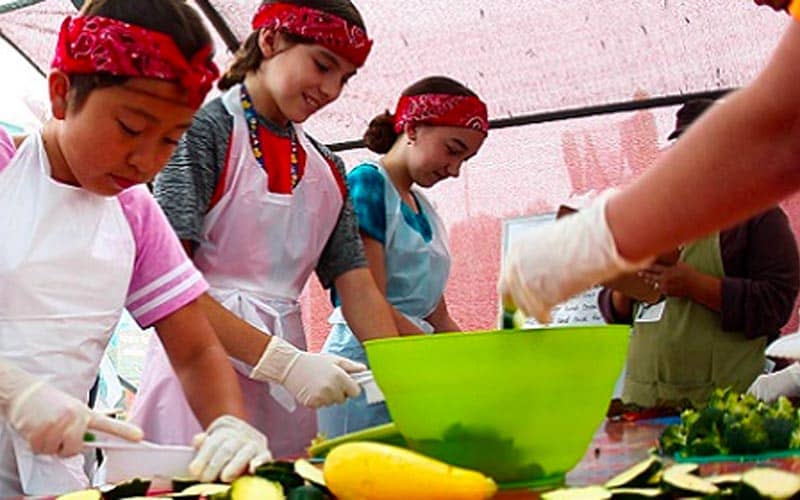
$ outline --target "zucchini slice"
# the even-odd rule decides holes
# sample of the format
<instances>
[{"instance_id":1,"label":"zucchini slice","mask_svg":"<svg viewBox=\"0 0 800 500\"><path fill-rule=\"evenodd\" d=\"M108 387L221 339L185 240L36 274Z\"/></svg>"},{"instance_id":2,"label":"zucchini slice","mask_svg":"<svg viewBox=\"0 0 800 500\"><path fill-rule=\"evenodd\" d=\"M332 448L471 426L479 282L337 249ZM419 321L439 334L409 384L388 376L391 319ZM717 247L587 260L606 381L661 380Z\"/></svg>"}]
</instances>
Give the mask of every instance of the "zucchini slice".
<instances>
[{"instance_id":1,"label":"zucchini slice","mask_svg":"<svg viewBox=\"0 0 800 500\"><path fill-rule=\"evenodd\" d=\"M661 460L651 455L648 459L641 462L613 477L604 484L607 489L624 488L633 488L649 484L649 480L661 470L663 466Z\"/></svg>"},{"instance_id":2,"label":"zucchini slice","mask_svg":"<svg viewBox=\"0 0 800 500\"><path fill-rule=\"evenodd\" d=\"M230 491L230 500L285 500L283 489L279 483L273 482L258 476L244 476L237 479L231 484Z\"/></svg>"},{"instance_id":3,"label":"zucchini slice","mask_svg":"<svg viewBox=\"0 0 800 500\"><path fill-rule=\"evenodd\" d=\"M56 497L56 500L102 500L102 495L100 491L96 489L88 489L86 490L82 490L69 493Z\"/></svg>"},{"instance_id":4,"label":"zucchini slice","mask_svg":"<svg viewBox=\"0 0 800 500\"><path fill-rule=\"evenodd\" d=\"M231 486L226 484L208 483L201 483L189 487L180 492L183 495L190 495L195 494L203 496L210 496L222 493L223 494L228 492Z\"/></svg>"},{"instance_id":5,"label":"zucchini slice","mask_svg":"<svg viewBox=\"0 0 800 500\"><path fill-rule=\"evenodd\" d=\"M689 469L680 465L676 465L665 470L663 476L663 484L670 490L676 493L677 496L705 496L720 494L720 489L711 482L699 477L686 472ZM689 466L695 464L685 464Z\"/></svg>"},{"instance_id":6,"label":"zucchini slice","mask_svg":"<svg viewBox=\"0 0 800 500\"><path fill-rule=\"evenodd\" d=\"M619 488L610 490L613 500L637 500L656 499L665 496L665 492L659 488Z\"/></svg>"},{"instance_id":7,"label":"zucchini slice","mask_svg":"<svg viewBox=\"0 0 800 500\"><path fill-rule=\"evenodd\" d=\"M313 485L305 485L292 489L286 500L325 500L331 497L318 487Z\"/></svg>"},{"instance_id":8,"label":"zucchini slice","mask_svg":"<svg viewBox=\"0 0 800 500\"><path fill-rule=\"evenodd\" d=\"M315 485L326 487L323 471L306 460L304 459L297 459L294 464L294 472L305 480Z\"/></svg>"},{"instance_id":9,"label":"zucchini slice","mask_svg":"<svg viewBox=\"0 0 800 500\"><path fill-rule=\"evenodd\" d=\"M768 468L756 468L742 474L742 484L753 488L763 498L778 500L788 499L800 493L800 476L795 474L780 470Z\"/></svg>"},{"instance_id":10,"label":"zucchini slice","mask_svg":"<svg viewBox=\"0 0 800 500\"><path fill-rule=\"evenodd\" d=\"M711 476L705 479L715 485L721 488L729 488L737 486L741 483L742 479L742 474L736 473L725 474L713 476Z\"/></svg>"},{"instance_id":11,"label":"zucchini slice","mask_svg":"<svg viewBox=\"0 0 800 500\"><path fill-rule=\"evenodd\" d=\"M185 477L174 477L171 479L172 491L177 492L183 492L183 490L195 485L200 484L200 481L192 477L187 476Z\"/></svg>"},{"instance_id":12,"label":"zucchini slice","mask_svg":"<svg viewBox=\"0 0 800 500\"><path fill-rule=\"evenodd\" d=\"M121 482L114 485L106 489L101 489L102 496L104 500L116 500L125 498L146 496L151 484L150 479L144 479L136 478L129 481Z\"/></svg>"},{"instance_id":13,"label":"zucchini slice","mask_svg":"<svg viewBox=\"0 0 800 500\"><path fill-rule=\"evenodd\" d=\"M578 488L564 488L541 494L541 500L610 500L612 495L610 491L600 486L588 486L590 487Z\"/></svg>"},{"instance_id":14,"label":"zucchini slice","mask_svg":"<svg viewBox=\"0 0 800 500\"><path fill-rule=\"evenodd\" d=\"M301 486L305 484L303 478L297 473L293 462L279 461L275 461L260 465L255 471L255 475L270 481L280 483L284 491L289 491L294 488Z\"/></svg>"}]
</instances>

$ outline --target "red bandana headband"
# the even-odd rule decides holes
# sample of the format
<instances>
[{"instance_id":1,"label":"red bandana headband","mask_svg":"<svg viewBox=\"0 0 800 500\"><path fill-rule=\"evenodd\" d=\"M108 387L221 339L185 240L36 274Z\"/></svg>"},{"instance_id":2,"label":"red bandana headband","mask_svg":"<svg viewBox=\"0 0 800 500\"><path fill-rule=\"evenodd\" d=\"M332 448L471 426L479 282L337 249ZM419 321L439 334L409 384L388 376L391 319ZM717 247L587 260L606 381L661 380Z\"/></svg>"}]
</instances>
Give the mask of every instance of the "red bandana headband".
<instances>
[{"instance_id":1,"label":"red bandana headband","mask_svg":"<svg viewBox=\"0 0 800 500\"><path fill-rule=\"evenodd\" d=\"M71 74L87 74L105 72L118 76L153 78L178 82L188 91L191 105L199 107L219 74L217 66L211 61L212 47L208 46L194 55L188 62L169 35L113 19L99 16L66 17L61 27L55 56L50 67Z\"/></svg>"},{"instance_id":2,"label":"red bandana headband","mask_svg":"<svg viewBox=\"0 0 800 500\"><path fill-rule=\"evenodd\" d=\"M479 98L472 96L445 94L422 94L411 96L404 96L400 98L394 116L394 127L397 134L401 133L407 123L422 123L437 126L447 126L467 128L473 129L487 134L489 128L487 107Z\"/></svg>"},{"instance_id":3,"label":"red bandana headband","mask_svg":"<svg viewBox=\"0 0 800 500\"><path fill-rule=\"evenodd\" d=\"M253 30L268 29L284 32L309 39L333 52L349 61L357 67L361 67L366 60L373 43L362 28L351 24L340 17L315 9L284 3L269 3L261 6L252 21Z\"/></svg>"}]
</instances>

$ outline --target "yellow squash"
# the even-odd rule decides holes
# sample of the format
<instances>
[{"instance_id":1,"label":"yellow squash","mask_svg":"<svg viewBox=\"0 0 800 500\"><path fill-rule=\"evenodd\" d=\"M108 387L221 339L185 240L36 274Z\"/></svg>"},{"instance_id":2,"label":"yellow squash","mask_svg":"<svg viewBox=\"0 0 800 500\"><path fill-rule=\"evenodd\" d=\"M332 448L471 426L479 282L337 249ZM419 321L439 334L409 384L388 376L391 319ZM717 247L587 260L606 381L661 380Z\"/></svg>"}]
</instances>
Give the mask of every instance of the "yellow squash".
<instances>
[{"instance_id":1,"label":"yellow squash","mask_svg":"<svg viewBox=\"0 0 800 500\"><path fill-rule=\"evenodd\" d=\"M450 500L481 500L493 497L498 489L493 480L475 471L455 467L402 448L371 442L354 442L340 445L332 450L325 459L324 476L326 485L339 500L407 500L411 499Z\"/></svg>"}]
</instances>

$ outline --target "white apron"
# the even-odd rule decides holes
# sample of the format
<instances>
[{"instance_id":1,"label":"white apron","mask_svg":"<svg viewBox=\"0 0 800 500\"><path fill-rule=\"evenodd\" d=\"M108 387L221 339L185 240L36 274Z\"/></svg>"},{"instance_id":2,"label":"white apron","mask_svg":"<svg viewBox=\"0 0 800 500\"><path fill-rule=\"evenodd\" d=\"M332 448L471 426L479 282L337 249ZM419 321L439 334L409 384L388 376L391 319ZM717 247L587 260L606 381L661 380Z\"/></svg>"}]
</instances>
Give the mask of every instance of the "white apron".
<instances>
[{"instance_id":1,"label":"white apron","mask_svg":"<svg viewBox=\"0 0 800 500\"><path fill-rule=\"evenodd\" d=\"M308 154L304 176L291 195L268 192L266 174L253 156L247 127L240 101L240 88L237 84L221 97L226 108L234 117L233 136L225 182L226 192L206 216L203 238L194 255L194 261L210 285L210 294L235 314L261 330L280 337L305 350L306 344L298 298L337 223L344 201L330 166L296 124L295 129L299 143ZM276 457L302 456L317 432L315 412L299 405L281 385L260 383L247 378L252 367L233 359L244 395L250 423L268 436L270 448ZM161 346L153 339L141 388L142 401L136 403L135 421L144 425L148 439L176 444L188 442L200 428L194 419L179 386ZM195 424L189 429L163 428L165 422L186 422L187 415ZM171 405L152 411L157 399L169 400ZM144 394L158 384L161 394ZM163 419L155 429L153 418ZM162 391L171 391L169 399Z\"/></svg>"},{"instance_id":2,"label":"white apron","mask_svg":"<svg viewBox=\"0 0 800 500\"><path fill-rule=\"evenodd\" d=\"M373 163L385 179L384 197L386 217L385 258L386 280L386 295L388 302L407 318L427 333L433 333L433 327L425 320L436 308L444 292L451 265L446 229L430 202L418 190L413 191L422 212L426 215L432 231L432 239L426 242L421 234L405 222L402 210L402 199L381 164ZM363 394L342 404L319 409L318 414L320 431L330 438L389 422L389 416L384 404L368 405ZM333 326L322 351L343 356L353 360L366 363L367 359L363 346L347 325L339 306L328 319Z\"/></svg>"},{"instance_id":3,"label":"white apron","mask_svg":"<svg viewBox=\"0 0 800 500\"><path fill-rule=\"evenodd\" d=\"M84 401L96 377L103 353L123 309L133 270L135 244L129 224L116 197L103 197L79 188L59 183L52 178L40 135L34 134L26 140L13 160L0 174L0 286L0 350L6 358L55 387ZM56 494L89 486L81 456L64 459L34 455L23 438L0 419L0 496L23 493L30 495Z\"/></svg>"}]
</instances>

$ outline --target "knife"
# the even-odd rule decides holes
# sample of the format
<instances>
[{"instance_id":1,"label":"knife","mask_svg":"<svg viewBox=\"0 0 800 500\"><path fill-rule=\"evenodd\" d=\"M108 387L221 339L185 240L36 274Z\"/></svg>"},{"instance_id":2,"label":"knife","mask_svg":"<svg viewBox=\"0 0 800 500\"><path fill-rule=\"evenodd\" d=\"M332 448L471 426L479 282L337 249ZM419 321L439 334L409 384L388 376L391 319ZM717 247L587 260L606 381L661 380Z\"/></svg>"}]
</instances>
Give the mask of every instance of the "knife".
<instances>
[{"instance_id":1,"label":"knife","mask_svg":"<svg viewBox=\"0 0 800 500\"><path fill-rule=\"evenodd\" d=\"M381 390L375 381L372 371L370 370L350 374L351 378L358 384L361 386L366 396L366 400L368 405L380 403L385 401L385 398Z\"/></svg>"}]
</instances>

